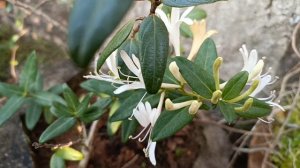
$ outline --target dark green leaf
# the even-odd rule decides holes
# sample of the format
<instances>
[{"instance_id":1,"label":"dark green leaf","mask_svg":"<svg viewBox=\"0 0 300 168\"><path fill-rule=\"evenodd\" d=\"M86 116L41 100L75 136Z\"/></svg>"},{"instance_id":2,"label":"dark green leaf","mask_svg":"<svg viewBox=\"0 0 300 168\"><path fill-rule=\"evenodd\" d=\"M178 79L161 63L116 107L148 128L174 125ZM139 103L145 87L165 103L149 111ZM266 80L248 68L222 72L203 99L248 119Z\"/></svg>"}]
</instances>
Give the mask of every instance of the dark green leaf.
<instances>
[{"instance_id":1,"label":"dark green leaf","mask_svg":"<svg viewBox=\"0 0 300 168\"><path fill-rule=\"evenodd\" d=\"M76 115L80 115L79 116L84 113L87 109L91 98L92 96L92 94L87 94L89 95L86 95L82 101L80 103L77 110L76 111Z\"/></svg>"},{"instance_id":2,"label":"dark green leaf","mask_svg":"<svg viewBox=\"0 0 300 168\"><path fill-rule=\"evenodd\" d=\"M121 100L121 105L119 109L111 116L110 121L113 122L121 120L128 119L131 115L133 113L133 109L137 106L139 102L144 95L145 94L144 90L140 90L135 93L132 94L135 96L130 96L125 99L126 100ZM146 102L147 101L153 106L157 105L159 101L160 95L161 94L157 94L153 95L146 95L142 102Z\"/></svg>"},{"instance_id":3,"label":"dark green leaf","mask_svg":"<svg viewBox=\"0 0 300 168\"><path fill-rule=\"evenodd\" d=\"M63 104L56 102L54 102L50 109L51 113L55 115L57 117L71 117L73 115L73 111L69 111L71 110L66 106Z\"/></svg>"},{"instance_id":4,"label":"dark green leaf","mask_svg":"<svg viewBox=\"0 0 300 168\"><path fill-rule=\"evenodd\" d=\"M195 64L211 74L212 76L213 72L213 65L215 61L218 56L215 44L213 40L209 38L205 40L201 46L196 56L195 60Z\"/></svg>"},{"instance_id":5,"label":"dark green leaf","mask_svg":"<svg viewBox=\"0 0 300 168\"><path fill-rule=\"evenodd\" d=\"M42 134L39 139L40 144L41 143L44 143L49 140L50 140L64 133L73 127L76 123L76 119L72 117L62 117L60 118L59 118L46 129Z\"/></svg>"},{"instance_id":6,"label":"dark green leaf","mask_svg":"<svg viewBox=\"0 0 300 168\"><path fill-rule=\"evenodd\" d=\"M85 123L89 123L100 118L106 111L106 108L111 104L112 100L111 98L102 98L95 103L87 110L82 114L79 116L81 120L85 122Z\"/></svg>"},{"instance_id":7,"label":"dark green leaf","mask_svg":"<svg viewBox=\"0 0 300 168\"><path fill-rule=\"evenodd\" d=\"M206 12L202 9L198 8L194 8L187 16L187 18L189 18L193 20L197 20L199 21L206 18L207 16ZM193 37L193 35L190 28L190 25L186 24L187 23L182 22L180 26L181 35L183 35L185 37Z\"/></svg>"},{"instance_id":8,"label":"dark green leaf","mask_svg":"<svg viewBox=\"0 0 300 168\"><path fill-rule=\"evenodd\" d=\"M65 103L63 99L60 97L50 92L40 91L41 92L32 93L31 95L37 103L43 106L51 106L53 102L59 102L63 104Z\"/></svg>"},{"instance_id":9,"label":"dark green leaf","mask_svg":"<svg viewBox=\"0 0 300 168\"><path fill-rule=\"evenodd\" d=\"M230 79L226 84L223 91L222 96L224 100L230 100L240 95L241 92L244 88L247 82L249 74L247 71L241 71Z\"/></svg>"},{"instance_id":10,"label":"dark green leaf","mask_svg":"<svg viewBox=\"0 0 300 168\"><path fill-rule=\"evenodd\" d=\"M12 96L12 98L11 96L0 110L0 126L6 121L14 115L24 102L26 100L22 97Z\"/></svg>"},{"instance_id":11,"label":"dark green leaf","mask_svg":"<svg viewBox=\"0 0 300 168\"><path fill-rule=\"evenodd\" d=\"M108 44L106 48L105 47L103 51L100 55L99 59L97 63L97 69L100 69L103 64L104 64L106 59L118 48L122 45L122 44L128 37L129 36L134 25L134 21L130 21L120 29Z\"/></svg>"},{"instance_id":12,"label":"dark green leaf","mask_svg":"<svg viewBox=\"0 0 300 168\"><path fill-rule=\"evenodd\" d=\"M212 96L212 94L215 90L215 83L213 77L207 72L200 67L196 67L196 65L192 62L183 57L175 57L175 59L180 71L184 78L193 90L194 91L198 93L201 96L205 98L210 99Z\"/></svg>"},{"instance_id":13,"label":"dark green leaf","mask_svg":"<svg viewBox=\"0 0 300 168\"><path fill-rule=\"evenodd\" d=\"M82 87L82 88L90 92L97 93L95 94L103 93L113 96L114 96L113 92L116 88L115 85L116 86L119 86L115 84L114 83L115 86L111 83L104 81L103 81L92 79L85 81L79 85Z\"/></svg>"},{"instance_id":14,"label":"dark green leaf","mask_svg":"<svg viewBox=\"0 0 300 168\"><path fill-rule=\"evenodd\" d=\"M36 104L33 102L32 104L31 102L25 114L25 121L26 127L30 130L32 130L36 125L39 120L42 113L42 107L40 105Z\"/></svg>"},{"instance_id":15,"label":"dark green leaf","mask_svg":"<svg viewBox=\"0 0 300 168\"><path fill-rule=\"evenodd\" d=\"M133 0L123 0L121 4L119 0L102 0L92 1L88 3L84 0L77 0L71 15L69 23L69 29L68 42L71 55L73 59L78 65L82 67L86 67L104 41L113 31L123 17L126 13L131 5Z\"/></svg>"},{"instance_id":16,"label":"dark green leaf","mask_svg":"<svg viewBox=\"0 0 300 168\"><path fill-rule=\"evenodd\" d=\"M222 1L220 0L162 0L162 3L165 5L173 7L184 7L195 6L203 4L207 4L212 3L219 1Z\"/></svg>"},{"instance_id":17,"label":"dark green leaf","mask_svg":"<svg viewBox=\"0 0 300 168\"><path fill-rule=\"evenodd\" d=\"M228 123L232 123L237 119L237 115L235 113L234 107L233 105L228 103L224 101L219 101L218 105L219 105L221 113L222 113L225 119Z\"/></svg>"},{"instance_id":18,"label":"dark green leaf","mask_svg":"<svg viewBox=\"0 0 300 168\"><path fill-rule=\"evenodd\" d=\"M84 155L80 152L79 151L74 149L70 147L61 147L63 148L58 148L55 153L55 155L64 159L64 160L77 161L82 160L84 157Z\"/></svg>"},{"instance_id":19,"label":"dark green leaf","mask_svg":"<svg viewBox=\"0 0 300 168\"><path fill-rule=\"evenodd\" d=\"M0 82L0 95L7 96L5 97L18 96L23 96L24 92L24 90L20 87L12 84L8 84L6 83Z\"/></svg>"},{"instance_id":20,"label":"dark green leaf","mask_svg":"<svg viewBox=\"0 0 300 168\"><path fill-rule=\"evenodd\" d=\"M47 90L47 91L58 95L63 93L65 87L66 87L68 86L64 83L65 84L59 84L52 87Z\"/></svg>"},{"instance_id":21,"label":"dark green leaf","mask_svg":"<svg viewBox=\"0 0 300 168\"><path fill-rule=\"evenodd\" d=\"M144 80L146 89L148 93L153 94L157 93L160 88L163 78L166 67L169 50L169 35L167 29L165 25L161 19L154 15L151 15L145 18L140 27L139 34L139 39L141 40L140 47L140 58L142 73Z\"/></svg>"},{"instance_id":22,"label":"dark green leaf","mask_svg":"<svg viewBox=\"0 0 300 168\"><path fill-rule=\"evenodd\" d=\"M174 134L185 126L192 121L193 117L193 115L190 115L188 112L188 107L174 111L163 111L157 120L152 131L151 137L153 141L158 141L168 137Z\"/></svg>"},{"instance_id":23,"label":"dark green leaf","mask_svg":"<svg viewBox=\"0 0 300 168\"><path fill-rule=\"evenodd\" d=\"M64 89L63 95L66 102L68 106L69 107L74 111L76 110L79 104L79 101L75 93L74 93L67 85Z\"/></svg>"},{"instance_id":24,"label":"dark green leaf","mask_svg":"<svg viewBox=\"0 0 300 168\"><path fill-rule=\"evenodd\" d=\"M126 143L128 141L129 137L130 136L134 133L137 128L138 124L138 122L133 116L132 120L123 120L122 124L121 139L123 143Z\"/></svg>"},{"instance_id":25,"label":"dark green leaf","mask_svg":"<svg viewBox=\"0 0 300 168\"><path fill-rule=\"evenodd\" d=\"M51 113L49 108L45 108L43 114L45 120L47 124L52 124L50 123L55 122L53 121L57 118Z\"/></svg>"},{"instance_id":26,"label":"dark green leaf","mask_svg":"<svg viewBox=\"0 0 300 168\"><path fill-rule=\"evenodd\" d=\"M27 91L33 86L30 85L33 85L35 80L36 80L38 71L37 63L37 59L35 51L33 51L29 56L27 59L23 69L20 75L19 81L19 85Z\"/></svg>"},{"instance_id":27,"label":"dark green leaf","mask_svg":"<svg viewBox=\"0 0 300 168\"><path fill-rule=\"evenodd\" d=\"M55 154L54 153L51 157L50 162L50 168L66 168L64 159L60 157L59 157Z\"/></svg>"},{"instance_id":28,"label":"dark green leaf","mask_svg":"<svg viewBox=\"0 0 300 168\"><path fill-rule=\"evenodd\" d=\"M253 102L252 106L248 111L244 112L237 112L236 114L241 117L249 119L255 118L262 117L266 116L270 114L272 110L272 107L270 105L263 101L259 100L255 98L253 98ZM236 107L241 107L246 99L240 102L236 103L235 104Z\"/></svg>"}]
</instances>

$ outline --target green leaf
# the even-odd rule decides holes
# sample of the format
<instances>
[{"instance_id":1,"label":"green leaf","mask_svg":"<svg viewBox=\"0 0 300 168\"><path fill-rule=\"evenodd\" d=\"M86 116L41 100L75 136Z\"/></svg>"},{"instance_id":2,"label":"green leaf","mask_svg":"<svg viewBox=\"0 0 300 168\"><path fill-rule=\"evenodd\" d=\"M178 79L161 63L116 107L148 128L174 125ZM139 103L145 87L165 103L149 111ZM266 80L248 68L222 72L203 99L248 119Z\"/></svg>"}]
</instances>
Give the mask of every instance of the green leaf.
<instances>
[{"instance_id":1,"label":"green leaf","mask_svg":"<svg viewBox=\"0 0 300 168\"><path fill-rule=\"evenodd\" d=\"M24 102L26 100L22 97L12 96L12 98L11 96L0 110L0 126L14 115Z\"/></svg>"},{"instance_id":2,"label":"green leaf","mask_svg":"<svg viewBox=\"0 0 300 168\"><path fill-rule=\"evenodd\" d=\"M84 155L80 152L79 151L74 149L70 147L61 147L63 148L58 148L55 153L55 155L64 159L65 160L74 161L78 161L83 159L84 157Z\"/></svg>"},{"instance_id":3,"label":"green leaf","mask_svg":"<svg viewBox=\"0 0 300 168\"><path fill-rule=\"evenodd\" d=\"M222 98L225 100L230 100L240 95L241 92L244 88L247 82L249 74L247 71L242 71L240 72L234 76L227 82L225 86L222 94Z\"/></svg>"},{"instance_id":4,"label":"green leaf","mask_svg":"<svg viewBox=\"0 0 300 168\"><path fill-rule=\"evenodd\" d=\"M77 108L79 104L79 101L75 93L66 85L66 87L64 89L63 95L66 102L69 108L70 106L71 110L76 111Z\"/></svg>"},{"instance_id":5,"label":"green leaf","mask_svg":"<svg viewBox=\"0 0 300 168\"><path fill-rule=\"evenodd\" d=\"M82 88L90 92L97 93L95 94L103 93L113 96L114 96L114 95L113 91L117 88L115 86L119 86L117 85L113 86L110 82L103 81L99 80L91 79L86 81L85 81L79 85L82 87Z\"/></svg>"},{"instance_id":6,"label":"green leaf","mask_svg":"<svg viewBox=\"0 0 300 168\"><path fill-rule=\"evenodd\" d=\"M64 159L60 157L55 154L54 153L51 157L50 162L50 168L66 168Z\"/></svg>"},{"instance_id":7,"label":"green leaf","mask_svg":"<svg viewBox=\"0 0 300 168\"><path fill-rule=\"evenodd\" d=\"M43 89L43 78L40 72L38 70L36 77L37 78L33 81L31 90L34 91L42 91Z\"/></svg>"},{"instance_id":8,"label":"green leaf","mask_svg":"<svg viewBox=\"0 0 300 168\"><path fill-rule=\"evenodd\" d=\"M134 133L138 126L139 125L137 120L133 117L132 120L124 120L122 121L121 136L121 140L124 144L125 143L129 140L129 136L133 135L133 133Z\"/></svg>"},{"instance_id":9,"label":"green leaf","mask_svg":"<svg viewBox=\"0 0 300 168\"><path fill-rule=\"evenodd\" d=\"M42 112L42 107L40 105L36 104L33 102L32 104L31 102L25 114L25 121L26 127L30 130L31 130L35 127L41 116Z\"/></svg>"},{"instance_id":10,"label":"green leaf","mask_svg":"<svg viewBox=\"0 0 300 168\"><path fill-rule=\"evenodd\" d=\"M115 134L119 129L121 125L122 121L112 122L108 120L106 126L107 124L107 131L109 136L111 136ZM119 100L115 100L117 101L114 101L111 105L109 113L109 117L110 117L119 109L120 105L120 104Z\"/></svg>"},{"instance_id":11,"label":"green leaf","mask_svg":"<svg viewBox=\"0 0 300 168\"><path fill-rule=\"evenodd\" d=\"M141 24L139 31L139 39L141 40L140 47L140 58L142 73L144 80L146 89L148 93L153 94L157 93L160 88L163 78L166 67L169 50L169 35L167 29L165 25L161 19L154 15L151 15L144 19L144 20Z\"/></svg>"},{"instance_id":12,"label":"green leaf","mask_svg":"<svg viewBox=\"0 0 300 168\"><path fill-rule=\"evenodd\" d=\"M73 111L69 111L71 110L66 106L63 104L56 102L54 102L50 109L51 113L55 115L57 117L69 117L73 116Z\"/></svg>"},{"instance_id":13,"label":"green leaf","mask_svg":"<svg viewBox=\"0 0 300 168\"><path fill-rule=\"evenodd\" d=\"M92 1L86 4L86 0L77 0L72 11L69 23L69 29L68 42L71 55L73 59L78 65L82 67L86 67L93 57L96 52L100 47L107 37L110 35L126 13L131 5L133 0L122 0L121 5L119 0L102 0Z\"/></svg>"},{"instance_id":14,"label":"green leaf","mask_svg":"<svg viewBox=\"0 0 300 168\"><path fill-rule=\"evenodd\" d=\"M127 39L130 34L132 29L134 25L134 21L133 20L129 22L120 29L108 44L106 48L105 47L103 51L100 55L99 59L97 63L97 69L100 69L105 62L105 61L115 50L121 46L123 42Z\"/></svg>"},{"instance_id":15,"label":"green leaf","mask_svg":"<svg viewBox=\"0 0 300 168\"><path fill-rule=\"evenodd\" d=\"M43 115L45 120L47 124L51 124L53 122L55 122L53 121L57 118L51 113L49 108L45 108L43 112Z\"/></svg>"},{"instance_id":16,"label":"green leaf","mask_svg":"<svg viewBox=\"0 0 300 168\"><path fill-rule=\"evenodd\" d=\"M140 90L135 93L134 92L134 96L127 97L125 100L121 100L121 104L119 109L111 116L109 120L112 122L118 121L122 120L127 119L132 115L133 111L133 109L137 106L139 102L142 98L144 96L145 92L144 90ZM159 103L160 94L156 94L154 95L146 95L142 102L146 102L147 101L153 106L154 106Z\"/></svg>"},{"instance_id":17,"label":"green leaf","mask_svg":"<svg viewBox=\"0 0 300 168\"><path fill-rule=\"evenodd\" d=\"M32 93L31 95L37 103L43 106L51 106L53 102L59 102L63 104L65 103L63 99L57 95L53 94L54 93L43 91L39 91L41 92Z\"/></svg>"},{"instance_id":18,"label":"green leaf","mask_svg":"<svg viewBox=\"0 0 300 168\"><path fill-rule=\"evenodd\" d=\"M224 101L219 101L218 104L220 108L220 110L223 115L225 119L228 123L232 123L236 120L238 116L235 113L234 107L233 105L228 103Z\"/></svg>"},{"instance_id":19,"label":"green leaf","mask_svg":"<svg viewBox=\"0 0 300 168\"><path fill-rule=\"evenodd\" d=\"M163 111L157 120L152 131L151 138L154 141L159 141L170 136L174 134L185 126L192 121L193 117L193 115L190 115L188 112L188 107L174 111Z\"/></svg>"},{"instance_id":20,"label":"green leaf","mask_svg":"<svg viewBox=\"0 0 300 168\"><path fill-rule=\"evenodd\" d=\"M92 97L92 94L87 94L89 95L86 95L82 101L80 103L76 111L76 115L80 115L79 116L84 113L87 109L89 105L91 97Z\"/></svg>"},{"instance_id":21,"label":"green leaf","mask_svg":"<svg viewBox=\"0 0 300 168\"><path fill-rule=\"evenodd\" d=\"M215 44L213 40L209 38L207 38L203 43L200 48L196 56L195 61L194 61L196 65L200 67L211 74L212 76L213 72L213 65L215 61L218 56L217 51Z\"/></svg>"},{"instance_id":22,"label":"green leaf","mask_svg":"<svg viewBox=\"0 0 300 168\"><path fill-rule=\"evenodd\" d=\"M176 62L182 75L192 89L192 90L196 92L201 96L207 99L210 99L212 96L212 94L215 90L215 83L213 77L207 72L200 67L198 67L192 62L183 57L175 57Z\"/></svg>"},{"instance_id":23,"label":"green leaf","mask_svg":"<svg viewBox=\"0 0 300 168\"><path fill-rule=\"evenodd\" d=\"M20 87L12 84L8 84L6 83L0 82L0 94L7 97L16 96L23 96L24 90Z\"/></svg>"},{"instance_id":24,"label":"green leaf","mask_svg":"<svg viewBox=\"0 0 300 168\"><path fill-rule=\"evenodd\" d=\"M203 4L207 4L216 2L220 1L224 1L222 0L162 0L162 3L165 5L173 7L184 7L195 6Z\"/></svg>"},{"instance_id":25,"label":"green leaf","mask_svg":"<svg viewBox=\"0 0 300 168\"><path fill-rule=\"evenodd\" d=\"M271 113L272 109L272 107L270 105L263 101L259 100L255 98L253 98L253 103L251 107L248 111L242 112L236 112L237 115L244 118L251 119L255 119L259 117L263 117L269 115ZM235 104L236 107L241 107L247 99L244 100L240 102L236 103Z\"/></svg>"},{"instance_id":26,"label":"green leaf","mask_svg":"<svg viewBox=\"0 0 300 168\"><path fill-rule=\"evenodd\" d=\"M65 84L59 84L52 87L47 90L47 91L58 95L63 93L65 87L66 87L68 86L64 83Z\"/></svg>"},{"instance_id":27,"label":"green leaf","mask_svg":"<svg viewBox=\"0 0 300 168\"><path fill-rule=\"evenodd\" d=\"M202 9L198 8L194 8L187 16L187 18L189 18L193 20L197 20L199 21L206 18L207 16L206 12ZM193 37L193 35L190 28L190 25L186 24L187 23L182 22L180 26L181 35L183 35L185 37L190 38L188 37Z\"/></svg>"},{"instance_id":28,"label":"green leaf","mask_svg":"<svg viewBox=\"0 0 300 168\"><path fill-rule=\"evenodd\" d=\"M39 139L40 144L41 143L45 143L45 142L50 140L66 132L72 128L76 123L76 119L72 117L63 117L59 118L48 127L47 128L42 134Z\"/></svg>"},{"instance_id":29,"label":"green leaf","mask_svg":"<svg viewBox=\"0 0 300 168\"><path fill-rule=\"evenodd\" d=\"M79 115L80 119L81 120L85 122L85 123L89 123L95 120L97 120L106 112L106 108L111 104L112 100L111 98L102 98L95 103L87 110L82 114Z\"/></svg>"},{"instance_id":30,"label":"green leaf","mask_svg":"<svg viewBox=\"0 0 300 168\"><path fill-rule=\"evenodd\" d=\"M19 80L19 85L27 91L31 88L33 84L37 77L36 77L38 73L37 59L35 51L33 51L29 56L27 59L23 69L22 69Z\"/></svg>"}]
</instances>

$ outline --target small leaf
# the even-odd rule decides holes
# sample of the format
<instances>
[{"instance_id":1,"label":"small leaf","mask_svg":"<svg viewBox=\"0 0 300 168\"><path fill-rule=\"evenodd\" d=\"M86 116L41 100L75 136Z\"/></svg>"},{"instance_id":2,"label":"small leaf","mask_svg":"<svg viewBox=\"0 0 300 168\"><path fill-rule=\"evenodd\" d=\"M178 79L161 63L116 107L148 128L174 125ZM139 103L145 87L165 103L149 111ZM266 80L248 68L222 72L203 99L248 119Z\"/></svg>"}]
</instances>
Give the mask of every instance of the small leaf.
<instances>
[{"instance_id":1,"label":"small leaf","mask_svg":"<svg viewBox=\"0 0 300 168\"><path fill-rule=\"evenodd\" d=\"M230 100L240 95L241 92L244 88L247 82L249 74L247 71L241 71L230 79L226 84L223 91L222 96L224 100Z\"/></svg>"},{"instance_id":2,"label":"small leaf","mask_svg":"<svg viewBox=\"0 0 300 168\"><path fill-rule=\"evenodd\" d=\"M205 40L201 46L196 56L195 61L194 61L196 65L200 67L211 74L212 76L213 72L213 66L215 61L218 56L216 47L214 41L211 39L209 38Z\"/></svg>"},{"instance_id":3,"label":"small leaf","mask_svg":"<svg viewBox=\"0 0 300 168\"><path fill-rule=\"evenodd\" d=\"M50 168L66 168L64 159L60 157L59 157L55 154L54 153L51 157L50 162Z\"/></svg>"},{"instance_id":4,"label":"small leaf","mask_svg":"<svg viewBox=\"0 0 300 168\"><path fill-rule=\"evenodd\" d=\"M86 111L89 105L91 97L92 97L92 94L87 94L89 95L86 95L82 101L80 103L77 110L76 111L76 115L80 116L82 114Z\"/></svg>"},{"instance_id":5,"label":"small leaf","mask_svg":"<svg viewBox=\"0 0 300 168\"><path fill-rule=\"evenodd\" d=\"M205 98L210 99L212 96L212 94L215 90L215 83L213 77L207 72L200 67L196 67L196 65L192 62L183 57L175 57L175 59L180 71L184 78L192 89L196 92L201 96Z\"/></svg>"},{"instance_id":6,"label":"small leaf","mask_svg":"<svg viewBox=\"0 0 300 168\"><path fill-rule=\"evenodd\" d=\"M55 153L55 155L59 157L64 159L65 160L74 161L78 161L83 159L84 157L84 155L80 152L79 151L74 149L70 147L61 147L63 148L58 148Z\"/></svg>"},{"instance_id":7,"label":"small leaf","mask_svg":"<svg viewBox=\"0 0 300 168\"><path fill-rule=\"evenodd\" d=\"M129 136L130 136L134 133L138 126L139 125L137 120L133 117L132 120L128 120L128 118L126 121L126 119L122 121L121 137L121 141L124 143L125 143L129 140Z\"/></svg>"},{"instance_id":8,"label":"small leaf","mask_svg":"<svg viewBox=\"0 0 300 168\"><path fill-rule=\"evenodd\" d=\"M25 121L26 127L30 130L32 130L36 125L39 120L42 113L42 107L39 105L34 103L30 103L30 104L25 114Z\"/></svg>"},{"instance_id":9,"label":"small leaf","mask_svg":"<svg viewBox=\"0 0 300 168\"><path fill-rule=\"evenodd\" d=\"M34 82L36 79L37 73L38 75L37 59L35 51L33 51L28 57L24 66L24 67L21 72L19 80L19 85L25 89L25 91L29 91L30 87L33 87L29 85L35 84L34 83Z\"/></svg>"},{"instance_id":10,"label":"small leaf","mask_svg":"<svg viewBox=\"0 0 300 168\"><path fill-rule=\"evenodd\" d=\"M68 106L69 107L74 111L76 110L79 104L79 101L75 93L74 93L67 85L64 89L63 95L66 102Z\"/></svg>"},{"instance_id":11,"label":"small leaf","mask_svg":"<svg viewBox=\"0 0 300 168\"><path fill-rule=\"evenodd\" d=\"M219 101L218 105L219 105L221 113L222 113L225 119L228 123L233 123L237 118L238 117L235 112L234 107L234 106L224 101Z\"/></svg>"},{"instance_id":12,"label":"small leaf","mask_svg":"<svg viewBox=\"0 0 300 168\"><path fill-rule=\"evenodd\" d=\"M63 93L65 87L66 87L68 86L64 83L65 84L59 84L52 87L47 90L47 91L58 95Z\"/></svg>"},{"instance_id":13,"label":"small leaf","mask_svg":"<svg viewBox=\"0 0 300 168\"><path fill-rule=\"evenodd\" d=\"M43 89L43 78L40 72L38 70L36 77L37 78L33 81L31 82L33 82L32 86L31 91L35 91L33 92L38 91L42 91Z\"/></svg>"},{"instance_id":14,"label":"small leaf","mask_svg":"<svg viewBox=\"0 0 300 168\"><path fill-rule=\"evenodd\" d=\"M139 39L141 40L140 47L140 58L142 73L145 84L146 89L148 93L153 94L157 93L160 88L163 78L166 67L169 50L169 35L167 29L165 25L161 19L154 15L151 15L144 19L144 20L141 24L139 32Z\"/></svg>"},{"instance_id":15,"label":"small leaf","mask_svg":"<svg viewBox=\"0 0 300 168\"><path fill-rule=\"evenodd\" d=\"M189 114L188 111L188 107L174 111L163 111L157 120L152 131L151 137L153 141L159 141L170 136L174 134L178 131L180 130L189 123L191 122L194 116Z\"/></svg>"},{"instance_id":16,"label":"small leaf","mask_svg":"<svg viewBox=\"0 0 300 168\"><path fill-rule=\"evenodd\" d=\"M85 81L79 85L82 87L82 88L90 92L97 93L95 94L103 93L113 96L114 96L113 92L116 88L118 85L113 86L111 83L104 81L103 81L92 79Z\"/></svg>"},{"instance_id":17,"label":"small leaf","mask_svg":"<svg viewBox=\"0 0 300 168\"><path fill-rule=\"evenodd\" d=\"M224 1L222 0L162 0L162 3L165 5L173 7L184 7L195 6L203 4L207 4L216 2L220 1Z\"/></svg>"},{"instance_id":18,"label":"small leaf","mask_svg":"<svg viewBox=\"0 0 300 168\"><path fill-rule=\"evenodd\" d=\"M85 123L89 123L95 120L97 120L106 112L106 108L111 104L112 100L111 98L102 98L95 103L87 110L82 114L80 114L80 120L84 121Z\"/></svg>"},{"instance_id":19,"label":"small leaf","mask_svg":"<svg viewBox=\"0 0 300 168\"><path fill-rule=\"evenodd\" d=\"M100 69L105 62L105 61L115 50L121 46L123 42L127 39L130 34L132 29L134 25L134 21L133 20L129 22L120 29L108 44L106 48L105 47L103 51L100 55L99 59L97 63L97 69Z\"/></svg>"},{"instance_id":20,"label":"small leaf","mask_svg":"<svg viewBox=\"0 0 300 168\"><path fill-rule=\"evenodd\" d=\"M11 96L0 110L0 126L14 115L20 107L21 107L25 100L23 97L12 96L12 98Z\"/></svg>"},{"instance_id":21,"label":"small leaf","mask_svg":"<svg viewBox=\"0 0 300 168\"><path fill-rule=\"evenodd\" d=\"M50 109L51 113L55 115L57 117L71 117L73 114L68 107L63 104L56 102L54 102Z\"/></svg>"},{"instance_id":22,"label":"small leaf","mask_svg":"<svg viewBox=\"0 0 300 168\"><path fill-rule=\"evenodd\" d=\"M59 102L63 104L64 103L65 103L63 99L57 95L54 94L50 92L40 91L41 92L32 93L31 95L37 103L43 106L51 106L53 102Z\"/></svg>"},{"instance_id":23,"label":"small leaf","mask_svg":"<svg viewBox=\"0 0 300 168\"><path fill-rule=\"evenodd\" d=\"M20 87L12 84L8 84L6 83L0 82L0 95L7 96L5 97L18 96L23 96L24 91L25 90Z\"/></svg>"},{"instance_id":24,"label":"small leaf","mask_svg":"<svg viewBox=\"0 0 300 168\"><path fill-rule=\"evenodd\" d=\"M45 120L47 124L50 124L55 121L56 117L49 111L50 109L49 108L45 108L43 112L43 115Z\"/></svg>"},{"instance_id":25,"label":"small leaf","mask_svg":"<svg viewBox=\"0 0 300 168\"><path fill-rule=\"evenodd\" d=\"M42 134L39 139L40 144L41 143L45 143L45 142L50 140L66 132L72 128L76 123L76 119L72 117L62 117L60 118L59 118L46 129Z\"/></svg>"},{"instance_id":26,"label":"small leaf","mask_svg":"<svg viewBox=\"0 0 300 168\"><path fill-rule=\"evenodd\" d=\"M132 115L133 111L133 109L137 106L139 102L142 98L144 96L145 92L144 90L140 90L136 93L134 93L134 96L127 97L125 100L121 101L121 105L119 109L113 114L109 120L112 122L118 121L122 120L127 119ZM157 105L159 101L160 95L161 94L154 94L156 95L151 95L145 96L145 97L142 102L146 102L147 101L153 106Z\"/></svg>"},{"instance_id":27,"label":"small leaf","mask_svg":"<svg viewBox=\"0 0 300 168\"><path fill-rule=\"evenodd\" d=\"M248 111L242 112L237 112L236 114L241 117L245 118L250 119L261 117L262 117L266 116L270 114L272 110L272 107L270 105L263 101L259 100L255 98L253 98L253 103L251 107ZM247 99L244 100L240 102L236 103L235 104L236 107L241 107Z\"/></svg>"}]
</instances>

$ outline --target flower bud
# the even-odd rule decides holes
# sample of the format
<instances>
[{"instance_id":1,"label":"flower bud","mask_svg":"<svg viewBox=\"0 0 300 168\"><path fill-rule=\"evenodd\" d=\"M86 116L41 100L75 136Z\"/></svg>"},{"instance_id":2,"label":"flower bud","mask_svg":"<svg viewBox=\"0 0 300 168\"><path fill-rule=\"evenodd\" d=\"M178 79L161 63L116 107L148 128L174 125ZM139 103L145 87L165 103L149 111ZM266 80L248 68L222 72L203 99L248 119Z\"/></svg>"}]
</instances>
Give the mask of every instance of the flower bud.
<instances>
[{"instance_id":1,"label":"flower bud","mask_svg":"<svg viewBox=\"0 0 300 168\"><path fill-rule=\"evenodd\" d=\"M196 100L194 100L191 104L189 108L189 114L193 115L196 114L200 107L201 107L202 103L203 102L199 102Z\"/></svg>"},{"instance_id":2,"label":"flower bud","mask_svg":"<svg viewBox=\"0 0 300 168\"><path fill-rule=\"evenodd\" d=\"M211 99L211 101L213 104L217 104L222 95L222 92L220 90L216 90L215 93L214 91Z\"/></svg>"},{"instance_id":3,"label":"flower bud","mask_svg":"<svg viewBox=\"0 0 300 168\"><path fill-rule=\"evenodd\" d=\"M186 82L182 76L177 65L175 61L174 61L170 63L169 68L170 71L175 78L179 81L180 81L181 84L186 83Z\"/></svg>"}]
</instances>

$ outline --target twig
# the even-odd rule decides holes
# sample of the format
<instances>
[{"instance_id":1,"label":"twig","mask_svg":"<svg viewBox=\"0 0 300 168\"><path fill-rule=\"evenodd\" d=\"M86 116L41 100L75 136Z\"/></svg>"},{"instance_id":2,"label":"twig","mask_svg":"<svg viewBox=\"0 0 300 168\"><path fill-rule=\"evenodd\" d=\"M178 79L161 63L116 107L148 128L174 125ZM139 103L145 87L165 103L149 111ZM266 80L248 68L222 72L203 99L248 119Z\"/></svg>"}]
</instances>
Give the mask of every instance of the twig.
<instances>
[{"instance_id":1,"label":"twig","mask_svg":"<svg viewBox=\"0 0 300 168\"><path fill-rule=\"evenodd\" d=\"M131 167L132 164L137 160L139 156L137 155L135 155L131 160L121 167L122 168L127 168Z\"/></svg>"},{"instance_id":2,"label":"twig","mask_svg":"<svg viewBox=\"0 0 300 168\"><path fill-rule=\"evenodd\" d=\"M16 53L19 47L20 46L16 45L12 48L11 49L11 53L10 68L10 73L13 79L14 83L17 82L18 78L17 73L16 75L16 70L15 68L17 64L16 57Z\"/></svg>"},{"instance_id":3,"label":"twig","mask_svg":"<svg viewBox=\"0 0 300 168\"><path fill-rule=\"evenodd\" d=\"M59 144L50 144L44 143L46 144L41 144L37 142L33 142L32 145L35 149L42 148L48 148L55 149L59 148L72 146L72 145L80 143L82 140L83 139L76 139L78 140L67 142L69 143Z\"/></svg>"},{"instance_id":4,"label":"twig","mask_svg":"<svg viewBox=\"0 0 300 168\"><path fill-rule=\"evenodd\" d=\"M300 28L300 22L299 22L294 29L292 35L292 47L296 55L300 58L300 53L297 47L297 35Z\"/></svg>"}]
</instances>

